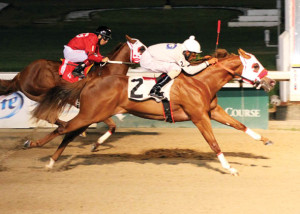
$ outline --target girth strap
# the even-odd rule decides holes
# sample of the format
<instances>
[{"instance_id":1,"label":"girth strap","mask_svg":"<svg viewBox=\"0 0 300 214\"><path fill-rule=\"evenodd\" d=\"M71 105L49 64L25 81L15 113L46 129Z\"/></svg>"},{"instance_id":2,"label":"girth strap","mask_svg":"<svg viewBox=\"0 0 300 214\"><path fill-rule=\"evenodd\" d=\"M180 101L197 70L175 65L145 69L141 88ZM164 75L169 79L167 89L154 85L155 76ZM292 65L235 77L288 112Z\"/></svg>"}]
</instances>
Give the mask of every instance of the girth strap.
<instances>
[{"instance_id":1,"label":"girth strap","mask_svg":"<svg viewBox=\"0 0 300 214\"><path fill-rule=\"evenodd\" d=\"M163 99L162 102L164 110L164 114L165 120L166 122L175 123L172 112L171 108L170 103L167 99Z\"/></svg>"}]
</instances>

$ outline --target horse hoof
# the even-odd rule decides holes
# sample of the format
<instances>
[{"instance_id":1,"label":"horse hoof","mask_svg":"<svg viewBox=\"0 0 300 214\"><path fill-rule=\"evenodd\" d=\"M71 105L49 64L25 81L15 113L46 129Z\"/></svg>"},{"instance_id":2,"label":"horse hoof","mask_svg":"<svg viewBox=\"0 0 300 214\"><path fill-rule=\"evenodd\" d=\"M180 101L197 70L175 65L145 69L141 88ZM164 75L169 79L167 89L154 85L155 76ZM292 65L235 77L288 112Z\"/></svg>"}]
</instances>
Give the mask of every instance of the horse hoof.
<instances>
[{"instance_id":1,"label":"horse hoof","mask_svg":"<svg viewBox=\"0 0 300 214\"><path fill-rule=\"evenodd\" d=\"M239 176L239 173L237 171L236 173L232 173L231 175L237 177Z\"/></svg>"},{"instance_id":2,"label":"horse hoof","mask_svg":"<svg viewBox=\"0 0 300 214\"><path fill-rule=\"evenodd\" d=\"M55 163L55 162L51 157L49 163L50 164L45 165L45 168L48 170L52 170Z\"/></svg>"},{"instance_id":3,"label":"horse hoof","mask_svg":"<svg viewBox=\"0 0 300 214\"><path fill-rule=\"evenodd\" d=\"M49 171L53 169L53 166L50 166L48 163L46 166L45 164L45 169Z\"/></svg>"},{"instance_id":4,"label":"horse hoof","mask_svg":"<svg viewBox=\"0 0 300 214\"><path fill-rule=\"evenodd\" d=\"M234 168L230 168L229 170L231 175L234 176L239 176L239 175L238 171Z\"/></svg>"},{"instance_id":5,"label":"horse hoof","mask_svg":"<svg viewBox=\"0 0 300 214\"><path fill-rule=\"evenodd\" d=\"M87 132L83 132L78 136L85 138L87 136L86 133Z\"/></svg>"},{"instance_id":6,"label":"horse hoof","mask_svg":"<svg viewBox=\"0 0 300 214\"><path fill-rule=\"evenodd\" d=\"M266 146L275 144L273 142L269 140L269 142L268 140L265 144Z\"/></svg>"},{"instance_id":7,"label":"horse hoof","mask_svg":"<svg viewBox=\"0 0 300 214\"><path fill-rule=\"evenodd\" d=\"M100 144L96 143L94 143L91 147L91 152L96 152L98 147Z\"/></svg>"},{"instance_id":8,"label":"horse hoof","mask_svg":"<svg viewBox=\"0 0 300 214\"><path fill-rule=\"evenodd\" d=\"M29 140L25 141L25 143L23 145L23 149L27 149L30 148L31 141Z\"/></svg>"}]
</instances>

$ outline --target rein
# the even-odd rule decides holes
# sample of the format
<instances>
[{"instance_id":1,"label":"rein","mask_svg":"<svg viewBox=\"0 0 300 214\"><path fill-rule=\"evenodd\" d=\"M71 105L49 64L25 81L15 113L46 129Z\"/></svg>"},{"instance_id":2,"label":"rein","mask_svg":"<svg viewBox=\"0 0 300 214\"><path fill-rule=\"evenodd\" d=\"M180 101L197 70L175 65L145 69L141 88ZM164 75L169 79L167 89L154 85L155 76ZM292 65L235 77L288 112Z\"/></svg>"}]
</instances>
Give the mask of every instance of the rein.
<instances>
[{"instance_id":1,"label":"rein","mask_svg":"<svg viewBox=\"0 0 300 214\"><path fill-rule=\"evenodd\" d=\"M220 66L220 67L224 69L229 73L234 76L238 76L242 78L243 79L247 80L248 81L252 84L256 83L255 82L249 79L244 77L241 75L236 73L231 69L218 62L216 64Z\"/></svg>"}]
</instances>

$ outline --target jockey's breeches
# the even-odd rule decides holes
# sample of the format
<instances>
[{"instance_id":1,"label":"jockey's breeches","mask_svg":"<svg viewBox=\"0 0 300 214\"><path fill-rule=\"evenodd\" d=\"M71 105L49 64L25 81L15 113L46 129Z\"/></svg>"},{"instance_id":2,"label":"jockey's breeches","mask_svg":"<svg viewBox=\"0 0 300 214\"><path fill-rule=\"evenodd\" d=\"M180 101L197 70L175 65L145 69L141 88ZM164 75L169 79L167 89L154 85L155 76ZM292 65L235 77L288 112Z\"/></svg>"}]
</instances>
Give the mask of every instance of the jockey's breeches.
<instances>
[{"instance_id":1,"label":"jockey's breeches","mask_svg":"<svg viewBox=\"0 0 300 214\"><path fill-rule=\"evenodd\" d=\"M142 54L140 62L141 67L152 71L153 72L157 72L168 73L169 76L173 79L179 75L181 71L181 67L177 64L174 62L167 62L158 60L151 56L149 52L148 53L147 50Z\"/></svg>"},{"instance_id":2,"label":"jockey's breeches","mask_svg":"<svg viewBox=\"0 0 300 214\"><path fill-rule=\"evenodd\" d=\"M88 56L84 50L74 50L68 46L65 45L64 48L63 52L64 54L64 58L72 62L81 62L85 61L88 57Z\"/></svg>"}]
</instances>

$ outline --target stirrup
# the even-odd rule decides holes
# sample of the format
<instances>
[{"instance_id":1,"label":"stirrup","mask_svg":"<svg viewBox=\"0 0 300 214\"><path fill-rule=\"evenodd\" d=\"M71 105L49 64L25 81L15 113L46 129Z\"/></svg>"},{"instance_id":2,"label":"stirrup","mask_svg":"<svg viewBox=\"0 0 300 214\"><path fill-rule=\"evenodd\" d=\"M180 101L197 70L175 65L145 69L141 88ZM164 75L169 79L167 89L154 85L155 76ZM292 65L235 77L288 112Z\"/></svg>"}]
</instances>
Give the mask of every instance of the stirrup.
<instances>
[{"instance_id":1,"label":"stirrup","mask_svg":"<svg viewBox=\"0 0 300 214\"><path fill-rule=\"evenodd\" d=\"M79 76L77 77L81 78L84 78L86 76L84 74L80 72L72 71L72 75L75 77Z\"/></svg>"},{"instance_id":2,"label":"stirrup","mask_svg":"<svg viewBox=\"0 0 300 214\"><path fill-rule=\"evenodd\" d=\"M150 91L149 96L160 99L161 100L165 99L165 95L164 97L163 92L157 92L159 93L153 92L151 93Z\"/></svg>"}]
</instances>

